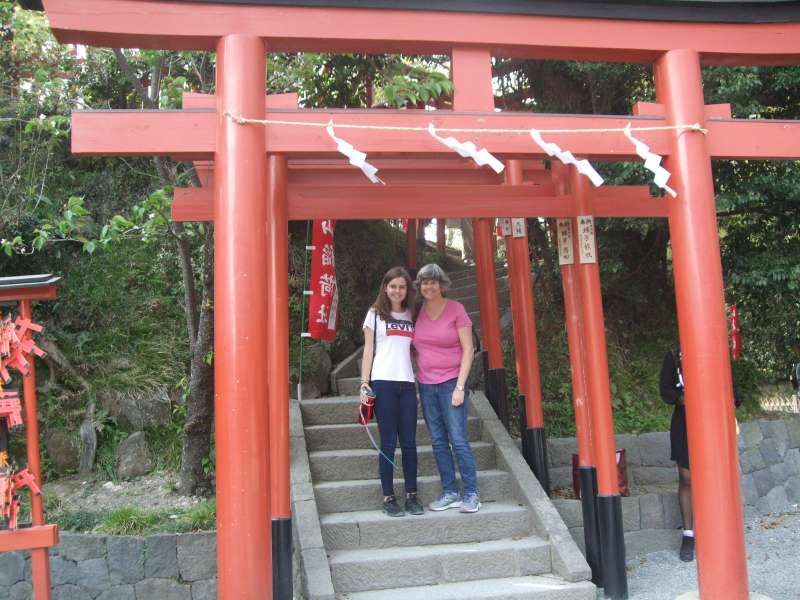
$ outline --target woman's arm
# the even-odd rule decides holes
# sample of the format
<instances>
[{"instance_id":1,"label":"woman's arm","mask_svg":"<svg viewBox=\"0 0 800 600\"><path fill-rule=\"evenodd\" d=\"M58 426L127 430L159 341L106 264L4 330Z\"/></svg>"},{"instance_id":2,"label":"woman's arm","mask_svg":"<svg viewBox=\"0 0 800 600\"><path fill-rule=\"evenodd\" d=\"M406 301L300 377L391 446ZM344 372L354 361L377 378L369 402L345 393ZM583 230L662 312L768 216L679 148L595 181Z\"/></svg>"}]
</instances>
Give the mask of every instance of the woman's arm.
<instances>
[{"instance_id":1,"label":"woman's arm","mask_svg":"<svg viewBox=\"0 0 800 600\"><path fill-rule=\"evenodd\" d=\"M472 330L471 326L458 328L459 341L462 349L462 354L457 384L452 396L452 405L456 407L461 405L464 401L464 387L467 381L472 364L474 352L472 337Z\"/></svg>"},{"instance_id":2,"label":"woman's arm","mask_svg":"<svg viewBox=\"0 0 800 600\"><path fill-rule=\"evenodd\" d=\"M369 383L373 358L374 338L375 332L370 327L366 327L363 329L364 335L364 349L362 357L361 374L361 387Z\"/></svg>"}]
</instances>

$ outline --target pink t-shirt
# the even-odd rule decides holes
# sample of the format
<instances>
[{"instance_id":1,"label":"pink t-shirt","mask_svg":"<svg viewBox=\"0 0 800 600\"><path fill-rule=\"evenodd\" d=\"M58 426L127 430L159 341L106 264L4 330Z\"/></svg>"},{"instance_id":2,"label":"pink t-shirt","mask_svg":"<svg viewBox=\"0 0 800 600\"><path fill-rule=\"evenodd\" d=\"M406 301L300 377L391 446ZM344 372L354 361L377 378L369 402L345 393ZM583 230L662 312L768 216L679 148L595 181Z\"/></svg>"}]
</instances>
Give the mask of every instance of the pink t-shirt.
<instances>
[{"instance_id":1,"label":"pink t-shirt","mask_svg":"<svg viewBox=\"0 0 800 600\"><path fill-rule=\"evenodd\" d=\"M424 306L420 309L414 333L413 344L417 352L417 378L420 383L429 384L438 384L457 377L459 373L462 355L462 350L458 334L458 329L473 325L462 304L456 301L448 299L442 312L436 320L429 319Z\"/></svg>"}]
</instances>

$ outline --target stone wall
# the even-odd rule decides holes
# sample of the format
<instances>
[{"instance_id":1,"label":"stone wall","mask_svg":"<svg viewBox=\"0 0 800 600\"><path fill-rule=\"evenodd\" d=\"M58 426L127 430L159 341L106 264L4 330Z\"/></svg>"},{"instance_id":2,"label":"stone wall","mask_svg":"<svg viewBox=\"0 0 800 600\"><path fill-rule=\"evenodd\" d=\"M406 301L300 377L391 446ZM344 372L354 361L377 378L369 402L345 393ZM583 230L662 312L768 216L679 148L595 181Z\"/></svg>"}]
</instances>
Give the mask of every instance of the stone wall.
<instances>
[{"instance_id":1,"label":"stone wall","mask_svg":"<svg viewBox=\"0 0 800 600\"><path fill-rule=\"evenodd\" d=\"M216 598L216 537L214 533L176 534L162 534L145 537L89 535L61 532L59 545L50 551L51 578L54 600L212 600ZM0 600L28 600L32 595L30 561L28 552L0 553Z\"/></svg>"}]
</instances>

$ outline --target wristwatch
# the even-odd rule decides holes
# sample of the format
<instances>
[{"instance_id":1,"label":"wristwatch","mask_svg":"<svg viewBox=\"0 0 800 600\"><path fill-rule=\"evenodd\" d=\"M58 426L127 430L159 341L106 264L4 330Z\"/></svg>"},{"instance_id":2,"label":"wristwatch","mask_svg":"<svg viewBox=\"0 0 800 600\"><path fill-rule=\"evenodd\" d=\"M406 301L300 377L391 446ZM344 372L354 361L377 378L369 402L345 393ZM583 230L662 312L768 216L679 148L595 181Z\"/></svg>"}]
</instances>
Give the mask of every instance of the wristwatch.
<instances>
[{"instance_id":1,"label":"wristwatch","mask_svg":"<svg viewBox=\"0 0 800 600\"><path fill-rule=\"evenodd\" d=\"M461 392L465 391L465 386L461 384L456 384L455 389L457 391L461 391Z\"/></svg>"}]
</instances>

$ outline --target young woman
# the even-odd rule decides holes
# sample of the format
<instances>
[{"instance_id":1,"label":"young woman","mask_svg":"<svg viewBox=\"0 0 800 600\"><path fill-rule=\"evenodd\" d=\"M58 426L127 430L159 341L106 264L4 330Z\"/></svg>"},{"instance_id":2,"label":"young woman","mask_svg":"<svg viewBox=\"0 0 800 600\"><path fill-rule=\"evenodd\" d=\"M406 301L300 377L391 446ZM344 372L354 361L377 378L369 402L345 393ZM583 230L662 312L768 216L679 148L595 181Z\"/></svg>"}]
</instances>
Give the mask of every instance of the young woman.
<instances>
[{"instance_id":1,"label":"young woman","mask_svg":"<svg viewBox=\"0 0 800 600\"><path fill-rule=\"evenodd\" d=\"M363 326L365 341L361 374L361 396L362 402L370 386L376 396L375 409L381 441L378 459L383 498L383 511L392 518L402 516L407 512L413 515L423 514L423 508L417 498L417 450L416 446L417 402L410 352L414 328L414 295L409 274L402 267L394 267L384 275L376 301L367 313ZM394 458L399 437L405 483L405 495L404 510L397 502L393 486Z\"/></svg>"},{"instance_id":2,"label":"young woman","mask_svg":"<svg viewBox=\"0 0 800 600\"><path fill-rule=\"evenodd\" d=\"M413 342L417 355L417 377L424 416L432 438L432 445L442 485L442 495L428 506L431 510L438 511L460 507L461 512L477 512L481 506L478 495L475 460L469 440L467 424L468 406L468 393L466 383L473 359L472 324L462 304L444 297L451 281L442 268L435 264L427 264L418 271L416 285L424 301L417 320ZM463 485L463 498L459 493L456 481L453 452L458 463Z\"/></svg>"}]
</instances>

